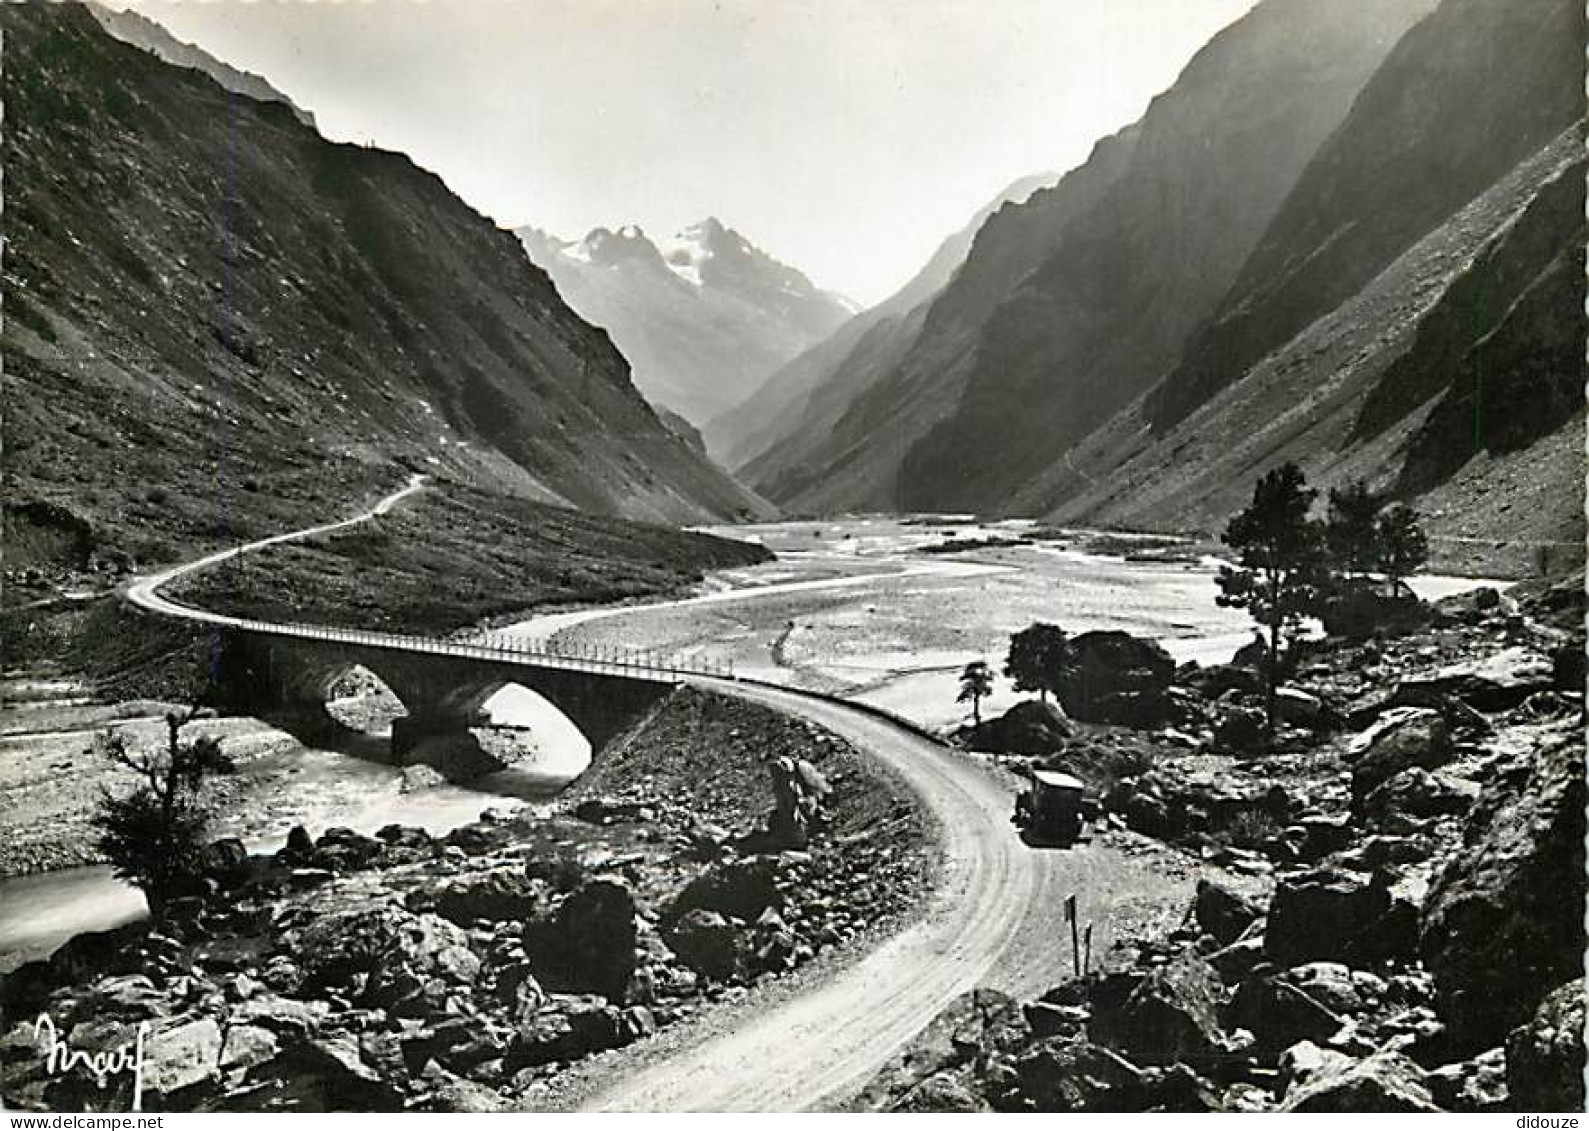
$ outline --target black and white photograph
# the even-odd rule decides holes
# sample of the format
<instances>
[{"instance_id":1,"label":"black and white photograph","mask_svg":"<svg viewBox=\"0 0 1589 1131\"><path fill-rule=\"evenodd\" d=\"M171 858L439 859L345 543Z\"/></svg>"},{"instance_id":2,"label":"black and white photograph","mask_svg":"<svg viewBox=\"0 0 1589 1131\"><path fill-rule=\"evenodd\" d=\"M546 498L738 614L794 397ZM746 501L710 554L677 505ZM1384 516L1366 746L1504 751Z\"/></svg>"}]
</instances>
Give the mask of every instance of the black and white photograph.
<instances>
[{"instance_id":1,"label":"black and white photograph","mask_svg":"<svg viewBox=\"0 0 1589 1131\"><path fill-rule=\"evenodd\" d=\"M167 1113L1255 1113L1491 1113L1495 1128L1569 1128L1585 1112L1586 49L1585 0L11 0L0 12L0 1120L10 1127L160 1128Z\"/></svg>"}]
</instances>

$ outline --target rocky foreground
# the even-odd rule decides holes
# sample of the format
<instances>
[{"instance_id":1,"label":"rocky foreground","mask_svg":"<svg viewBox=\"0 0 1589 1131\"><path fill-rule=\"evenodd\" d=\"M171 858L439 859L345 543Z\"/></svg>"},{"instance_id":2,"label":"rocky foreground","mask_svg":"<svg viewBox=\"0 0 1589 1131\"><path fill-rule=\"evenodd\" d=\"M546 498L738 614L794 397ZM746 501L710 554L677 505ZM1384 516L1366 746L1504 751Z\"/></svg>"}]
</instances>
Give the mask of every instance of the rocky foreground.
<instances>
[{"instance_id":1,"label":"rocky foreground","mask_svg":"<svg viewBox=\"0 0 1589 1131\"><path fill-rule=\"evenodd\" d=\"M8 1027L0 1042L0 1091L13 1109L127 1110L131 1076L112 1074L103 1087L82 1071L49 1072L34 1023L44 1013L71 1047L106 1052L131 1047L141 1022L150 1025L143 1082L145 1110L490 1110L556 1101L559 1074L573 1061L635 1041L883 929L909 906L930 872L925 827L910 795L835 736L750 704L682 689L587 772L551 817L487 815L443 838L395 825L371 837L333 829L315 841L298 829L275 857L247 857L238 841L213 845L208 897L177 901L160 921L77 937L45 961L24 965L0 983L0 1004Z\"/></svg>"},{"instance_id":2,"label":"rocky foreground","mask_svg":"<svg viewBox=\"0 0 1589 1131\"><path fill-rule=\"evenodd\" d=\"M1287 723L1271 746L1255 722L1256 674L1242 665L1178 669L1153 644L1105 632L1082 647L1092 678L1061 710L1031 702L965 736L973 747L1026 750L1018 761L1061 767L1086 778L1102 795L1103 822L1159 838L1196 858L1260 881L1264 898L1205 879L1178 930L1114 946L1094 975L1062 982L1033 1002L979 989L956 1002L856 1100L866 1110L1159 1111L1581 1111L1584 1104L1584 660L1582 580L1509 598L1487 590L1448 600L1389 637L1328 639L1308 649L1281 698ZM1108 724L1146 717L1161 724L1149 732Z\"/></svg>"}]
</instances>

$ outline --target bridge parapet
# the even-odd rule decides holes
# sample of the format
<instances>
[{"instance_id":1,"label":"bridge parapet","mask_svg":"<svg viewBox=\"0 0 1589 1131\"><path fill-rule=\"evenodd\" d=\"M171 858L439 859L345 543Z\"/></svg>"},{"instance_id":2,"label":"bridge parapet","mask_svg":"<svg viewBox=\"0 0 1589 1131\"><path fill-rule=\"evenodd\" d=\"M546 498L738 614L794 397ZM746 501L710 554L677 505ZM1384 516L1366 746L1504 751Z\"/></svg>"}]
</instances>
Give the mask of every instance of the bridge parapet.
<instances>
[{"instance_id":1,"label":"bridge parapet","mask_svg":"<svg viewBox=\"0 0 1589 1131\"><path fill-rule=\"evenodd\" d=\"M552 702L586 737L594 755L637 722L681 681L684 671L622 660L553 655L492 640L442 640L344 629L238 622L230 625L232 642L221 674L233 703L280 718L292 729L308 733L336 726L324 709L333 682L355 664L372 671L400 698L409 715L394 721L391 746L392 764L428 763L452 777L474 776L502 766L483 752L467 731L481 722L484 703L502 687L516 683Z\"/></svg>"}]
</instances>

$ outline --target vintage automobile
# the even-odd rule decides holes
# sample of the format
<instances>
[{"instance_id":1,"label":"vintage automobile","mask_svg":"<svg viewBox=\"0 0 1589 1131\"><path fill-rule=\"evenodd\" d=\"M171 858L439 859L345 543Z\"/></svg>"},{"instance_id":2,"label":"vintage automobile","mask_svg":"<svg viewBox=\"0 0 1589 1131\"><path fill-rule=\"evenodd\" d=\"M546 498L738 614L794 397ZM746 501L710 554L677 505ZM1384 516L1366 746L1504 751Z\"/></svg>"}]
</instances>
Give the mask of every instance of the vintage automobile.
<instances>
[{"instance_id":1,"label":"vintage automobile","mask_svg":"<svg viewBox=\"0 0 1589 1131\"><path fill-rule=\"evenodd\" d=\"M1024 838L1035 843L1071 845L1078 839L1092 808L1087 798L1085 784L1067 773L1037 769L1029 772L1031 786L1017 797L1013 821L1022 831Z\"/></svg>"}]
</instances>

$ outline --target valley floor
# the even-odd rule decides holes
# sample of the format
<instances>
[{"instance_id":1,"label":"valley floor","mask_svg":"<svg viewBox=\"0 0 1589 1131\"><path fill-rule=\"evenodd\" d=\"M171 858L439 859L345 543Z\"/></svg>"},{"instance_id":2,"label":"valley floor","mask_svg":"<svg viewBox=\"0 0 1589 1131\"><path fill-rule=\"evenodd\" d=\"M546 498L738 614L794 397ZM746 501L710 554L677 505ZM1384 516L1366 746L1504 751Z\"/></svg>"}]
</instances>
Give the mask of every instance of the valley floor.
<instances>
[{"instance_id":1,"label":"valley floor","mask_svg":"<svg viewBox=\"0 0 1589 1131\"><path fill-rule=\"evenodd\" d=\"M23 967L4 983L8 1004L159 1018L170 1056L198 1055L204 1075L166 1082L171 1107L369 1104L452 1108L921 1106L920 1078L899 1091L897 1065L870 1079L935 1014L975 987L1027 1000L1067 983L1071 959L1062 906L1075 895L1098 962L1119 974L1172 948L1195 892L1210 882L1259 907L1296 856L1289 829L1229 838L1158 823L1121 793L1089 842L1066 852L1028 849L1007 824L1017 780L989 757L954 751L842 705L771 688L725 685L733 701L690 690L612 760L602 760L545 816L496 814L437 838L391 810L377 840L349 829L294 836L275 858L255 857L226 909L200 908L196 919L76 941L48 964ZM931 728L953 724L953 673L966 655L995 654L1010 629L1055 612L1068 628L1160 629L1187 658L1222 659L1246 638L1211 603L1206 562L1099 559L1070 548L956 526L936 531L862 525L774 530L769 541L805 539L809 557L780 544L781 562L723 578L732 586L652 607L559 613L508 629L540 638L602 640L737 661L740 673L866 697ZM1067 756L1150 765L1168 812L1204 804L1198 789L1244 798L1251 778L1284 787L1323 815L1340 804L1340 743L1297 735L1282 762L1237 763L1189 726L1166 733L1083 727ZM351 906L360 919L336 929L385 935L418 918L437 947L404 957L422 983L428 963L445 962L451 997L411 997L369 974L339 990L337 970L316 968L315 930ZM768 747L800 752L836 784L835 830L803 850L762 853L751 847L771 800L760 756ZM32 777L66 773L61 812L81 807L87 780L65 747L119 712L158 733L155 703L115 708L80 700L79 687L16 685L15 692L41 701L21 728L37 746ZM1505 613L1478 613L1474 631L1443 631L1398 647L1394 669L1485 660ZM218 720L241 744L262 743L252 796L268 805L292 792L303 751L274 752L258 723ZM1365 692L1362 655L1338 670L1325 652L1309 686L1336 713ZM993 1105L1045 1103L1031 1088L1000 1091L947 1065L958 1095ZM638 982L618 986L599 970L557 954L609 952ZM603 919L607 896L607 881L632 892L638 917ZM7 1097L37 1103L51 1085L27 1074L6 1077ZM207 1045L206 1029L247 1031L252 1052ZM218 1018L193 1004L209 985L232 1002ZM167 967L200 971L201 984L171 982ZM1240 1088L1216 1103L1270 1104ZM272 1027L261 1014L291 1009L296 1020ZM475 1019L465 1040L449 1001ZM613 924L630 919L642 928L631 944ZM993 543L936 554L944 540ZM304 929L260 932L261 916ZM441 799L420 789L412 813ZM481 794L462 790L457 819Z\"/></svg>"}]
</instances>

